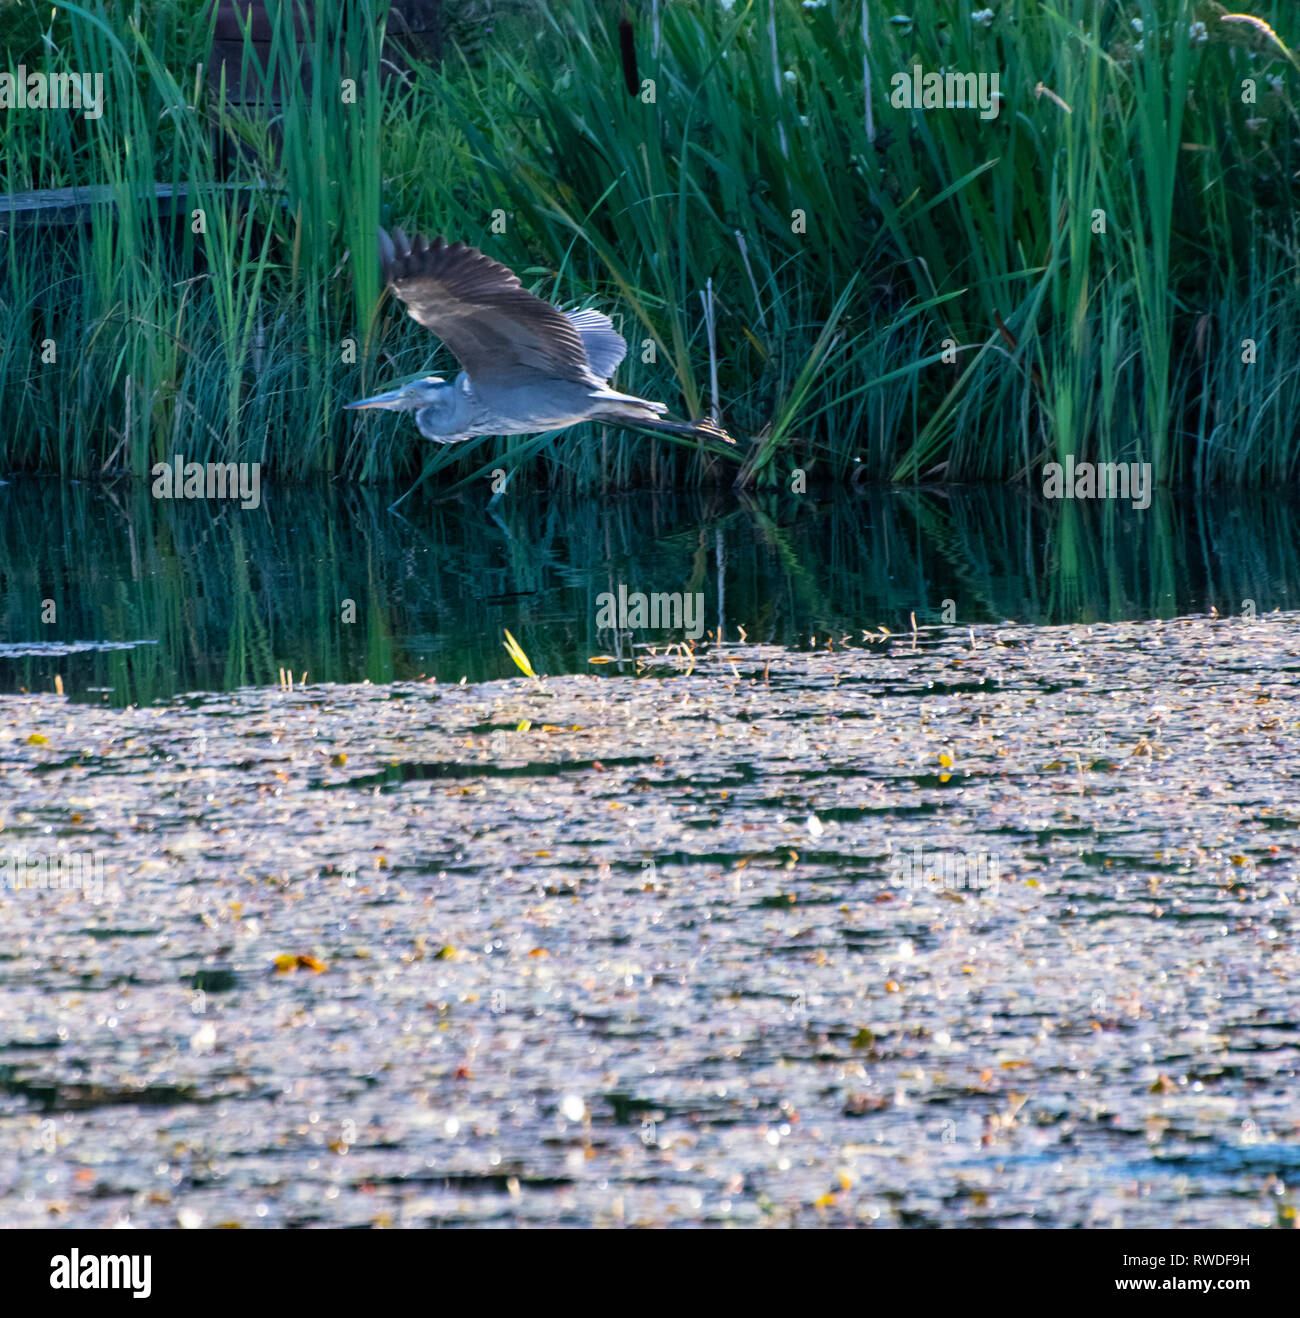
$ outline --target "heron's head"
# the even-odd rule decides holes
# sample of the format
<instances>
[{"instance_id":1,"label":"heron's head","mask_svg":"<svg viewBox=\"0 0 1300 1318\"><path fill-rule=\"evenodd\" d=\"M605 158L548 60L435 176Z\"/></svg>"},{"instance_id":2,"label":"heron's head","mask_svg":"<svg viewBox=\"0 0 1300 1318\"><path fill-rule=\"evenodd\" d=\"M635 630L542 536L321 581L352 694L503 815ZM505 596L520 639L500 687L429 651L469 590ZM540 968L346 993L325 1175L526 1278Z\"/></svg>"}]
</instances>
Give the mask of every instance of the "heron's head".
<instances>
[{"instance_id":1,"label":"heron's head","mask_svg":"<svg viewBox=\"0 0 1300 1318\"><path fill-rule=\"evenodd\" d=\"M430 376L412 382L387 392L357 401L345 406L345 410L376 408L401 411L416 410L427 407L445 395L444 391L455 388L440 377Z\"/></svg>"}]
</instances>

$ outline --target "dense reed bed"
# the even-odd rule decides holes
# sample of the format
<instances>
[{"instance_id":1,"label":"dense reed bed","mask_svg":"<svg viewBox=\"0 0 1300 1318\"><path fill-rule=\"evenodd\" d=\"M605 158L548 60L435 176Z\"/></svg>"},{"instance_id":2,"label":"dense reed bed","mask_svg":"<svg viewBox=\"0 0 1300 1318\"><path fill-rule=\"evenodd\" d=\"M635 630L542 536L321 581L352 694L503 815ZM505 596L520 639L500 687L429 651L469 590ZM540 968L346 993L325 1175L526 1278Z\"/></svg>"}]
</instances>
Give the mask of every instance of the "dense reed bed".
<instances>
[{"instance_id":1,"label":"dense reed bed","mask_svg":"<svg viewBox=\"0 0 1300 1318\"><path fill-rule=\"evenodd\" d=\"M106 183L115 198L79 226L0 225L0 414L7 420L0 467L77 476L148 470L175 452L192 461L260 461L270 476L409 481L424 470L444 489L506 467L553 488L785 481L796 466L815 481L1032 480L1050 460L1150 461L1158 483L1280 484L1297 478L1300 340L1296 16L1286 4L1257 0L1249 22L1203 0L923 5L936 19L909 21L899 3L687 0L618 8L585 2L503 6L492 33L468 21L491 8L449 5L452 38L441 68L414 56L393 69L382 44L385 0L344 0L307 40L304 84L291 12L283 12L265 81L284 93L275 121L234 106L198 67L209 45L197 2L121 5L86 0L54 12L7 3L4 66L104 73L103 115L6 110L0 192ZM466 239L511 265L544 297L616 312L633 347L617 382L694 415L716 406L739 442L733 455L593 426L536 438L487 439L431 453L406 420L341 413L341 405L381 382L453 365L380 289L373 238L381 222ZM998 111L896 108L890 80L917 67L999 75ZM162 215L143 194L158 181L192 187L178 215Z\"/></svg>"}]
</instances>

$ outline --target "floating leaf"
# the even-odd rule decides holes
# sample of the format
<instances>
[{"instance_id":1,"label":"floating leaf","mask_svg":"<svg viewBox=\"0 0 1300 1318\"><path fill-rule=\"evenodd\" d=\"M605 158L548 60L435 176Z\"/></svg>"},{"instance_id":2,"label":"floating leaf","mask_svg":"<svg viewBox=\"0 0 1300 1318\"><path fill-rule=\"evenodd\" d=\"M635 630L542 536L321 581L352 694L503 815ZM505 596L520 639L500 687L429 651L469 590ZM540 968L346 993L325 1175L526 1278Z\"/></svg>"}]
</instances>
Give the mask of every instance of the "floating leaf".
<instances>
[{"instance_id":1,"label":"floating leaf","mask_svg":"<svg viewBox=\"0 0 1300 1318\"><path fill-rule=\"evenodd\" d=\"M274 963L276 972L282 974L292 973L298 969L308 969L316 973L320 973L326 970L326 964L314 957L304 954L285 954L276 957Z\"/></svg>"},{"instance_id":2,"label":"floating leaf","mask_svg":"<svg viewBox=\"0 0 1300 1318\"><path fill-rule=\"evenodd\" d=\"M508 629L503 629L505 638L504 647L511 658L514 662L526 676L536 679L537 675L533 669L527 655Z\"/></svg>"}]
</instances>

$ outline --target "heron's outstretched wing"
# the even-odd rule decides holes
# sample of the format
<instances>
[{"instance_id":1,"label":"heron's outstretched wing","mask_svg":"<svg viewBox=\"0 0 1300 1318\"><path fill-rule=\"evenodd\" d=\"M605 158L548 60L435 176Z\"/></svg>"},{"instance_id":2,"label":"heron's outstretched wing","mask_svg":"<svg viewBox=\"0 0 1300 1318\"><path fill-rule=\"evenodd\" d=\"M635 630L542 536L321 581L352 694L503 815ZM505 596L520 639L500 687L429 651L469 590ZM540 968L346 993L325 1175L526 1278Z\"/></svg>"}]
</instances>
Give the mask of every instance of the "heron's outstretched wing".
<instances>
[{"instance_id":1,"label":"heron's outstretched wing","mask_svg":"<svg viewBox=\"0 0 1300 1318\"><path fill-rule=\"evenodd\" d=\"M379 247L384 277L416 321L427 327L447 345L471 380L481 382L495 378L524 384L530 372L586 384L592 381L593 374L579 329L560 311L523 288L517 275L472 247L458 242L447 245L440 237L431 243L419 236L410 241L400 229L389 235L379 230Z\"/></svg>"},{"instance_id":2,"label":"heron's outstretched wing","mask_svg":"<svg viewBox=\"0 0 1300 1318\"><path fill-rule=\"evenodd\" d=\"M593 309L584 309L564 313L580 334L591 369L603 381L610 379L627 352L627 343L615 329L609 317Z\"/></svg>"}]
</instances>

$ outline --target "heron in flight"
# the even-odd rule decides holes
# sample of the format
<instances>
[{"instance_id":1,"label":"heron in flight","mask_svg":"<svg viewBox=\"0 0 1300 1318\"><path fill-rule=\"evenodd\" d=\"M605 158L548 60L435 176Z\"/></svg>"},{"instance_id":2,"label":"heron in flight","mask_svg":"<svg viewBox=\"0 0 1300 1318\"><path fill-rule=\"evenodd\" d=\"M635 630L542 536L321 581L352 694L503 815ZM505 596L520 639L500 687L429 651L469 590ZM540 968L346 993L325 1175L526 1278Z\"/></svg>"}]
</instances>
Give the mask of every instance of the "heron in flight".
<instances>
[{"instance_id":1,"label":"heron in flight","mask_svg":"<svg viewBox=\"0 0 1300 1318\"><path fill-rule=\"evenodd\" d=\"M561 311L528 291L512 271L467 244L408 238L399 228L391 235L378 231L383 277L415 319L444 341L462 368L453 383L435 375L347 405L349 409L377 408L413 412L421 435L439 444L450 444L481 435L527 434L564 428L585 421L624 423L643 429L734 442L714 421L682 422L666 417L667 406L612 389L608 381L628 350L607 316L595 310Z\"/></svg>"}]
</instances>

